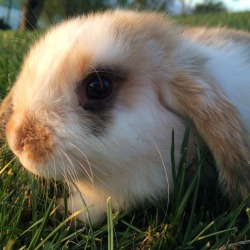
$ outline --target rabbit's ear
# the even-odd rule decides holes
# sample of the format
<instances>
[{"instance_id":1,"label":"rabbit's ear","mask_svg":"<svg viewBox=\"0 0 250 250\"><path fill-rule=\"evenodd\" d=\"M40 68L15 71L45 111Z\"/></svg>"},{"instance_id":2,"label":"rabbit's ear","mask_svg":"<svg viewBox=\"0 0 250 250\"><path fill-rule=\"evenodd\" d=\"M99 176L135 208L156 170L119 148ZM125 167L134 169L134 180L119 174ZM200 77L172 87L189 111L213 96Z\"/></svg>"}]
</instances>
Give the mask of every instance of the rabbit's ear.
<instances>
[{"instance_id":1,"label":"rabbit's ear","mask_svg":"<svg viewBox=\"0 0 250 250\"><path fill-rule=\"evenodd\" d=\"M0 111L0 138L5 138L5 130L6 124L8 120L12 110L11 105L12 107L12 102L13 90L13 88L5 98L1 104Z\"/></svg>"},{"instance_id":2,"label":"rabbit's ear","mask_svg":"<svg viewBox=\"0 0 250 250\"><path fill-rule=\"evenodd\" d=\"M168 86L162 86L163 89L160 90L160 100L166 108L170 109L184 117L188 118L191 117L196 128L199 134L210 149L215 158L221 182L225 185L227 191L232 198L235 194L236 188L240 193L242 199L250 192L250 180L249 149L247 144L248 134L245 128L238 111L233 104L228 101L226 96L217 88L213 80L205 76L193 76L192 74L184 72L178 72Z\"/></svg>"}]
</instances>

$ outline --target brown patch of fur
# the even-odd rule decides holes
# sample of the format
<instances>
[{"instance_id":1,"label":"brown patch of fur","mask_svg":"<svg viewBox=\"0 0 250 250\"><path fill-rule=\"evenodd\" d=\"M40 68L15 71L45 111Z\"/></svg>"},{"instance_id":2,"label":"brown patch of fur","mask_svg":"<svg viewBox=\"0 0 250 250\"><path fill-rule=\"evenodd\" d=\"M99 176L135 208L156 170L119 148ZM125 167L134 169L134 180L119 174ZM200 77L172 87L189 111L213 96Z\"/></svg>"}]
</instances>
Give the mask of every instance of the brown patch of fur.
<instances>
[{"instance_id":1,"label":"brown patch of fur","mask_svg":"<svg viewBox=\"0 0 250 250\"><path fill-rule=\"evenodd\" d=\"M58 66L57 75L57 81L60 83L65 83L66 85L73 80L78 81L82 79L86 74L88 72L93 70L91 67L92 55L81 51L75 50L74 50L65 54L61 61L60 65Z\"/></svg>"},{"instance_id":2,"label":"brown patch of fur","mask_svg":"<svg viewBox=\"0 0 250 250\"><path fill-rule=\"evenodd\" d=\"M24 117L23 121L19 126L15 128L14 119L10 120L7 125L7 134L14 130L15 134L15 139L14 150L20 153L25 153L25 156L32 162L43 162L49 157L51 153L53 148L53 144L51 132L50 132L49 128L40 123L35 116L27 113Z\"/></svg>"},{"instance_id":3,"label":"brown patch of fur","mask_svg":"<svg viewBox=\"0 0 250 250\"><path fill-rule=\"evenodd\" d=\"M178 41L178 37L180 33L180 29L176 26L172 24L171 20L164 14L155 13L141 12L138 14L128 12L120 13L115 11L114 20L114 35L117 40L121 39L125 41L130 44L130 54L133 59L143 59L137 56L145 51L140 49L145 45L143 41L157 41L162 48L168 55L170 57ZM134 61L137 63L140 61L136 60Z\"/></svg>"},{"instance_id":4,"label":"brown patch of fur","mask_svg":"<svg viewBox=\"0 0 250 250\"><path fill-rule=\"evenodd\" d=\"M233 197L237 188L237 184L239 181L239 191L242 198L244 198L250 191L249 179L250 177L250 166L248 162L248 142L246 141L247 133L241 120L238 110L217 90L212 81L207 78L201 80L209 85L207 86L203 85L194 81L195 77L191 77L183 72L179 72L172 83L172 91L174 99L174 102L178 110L187 117L191 117L200 135L212 152L216 160L220 177L230 196Z\"/></svg>"}]
</instances>

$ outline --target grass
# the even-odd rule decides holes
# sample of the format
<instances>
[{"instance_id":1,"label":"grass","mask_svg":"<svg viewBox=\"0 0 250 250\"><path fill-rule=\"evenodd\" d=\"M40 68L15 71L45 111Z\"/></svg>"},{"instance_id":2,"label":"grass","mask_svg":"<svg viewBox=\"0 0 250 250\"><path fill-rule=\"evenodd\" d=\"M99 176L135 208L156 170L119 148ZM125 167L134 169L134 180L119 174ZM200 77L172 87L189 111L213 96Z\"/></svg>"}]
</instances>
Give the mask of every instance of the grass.
<instances>
[{"instance_id":1,"label":"grass","mask_svg":"<svg viewBox=\"0 0 250 250\"><path fill-rule=\"evenodd\" d=\"M250 12L241 12L239 13L224 13L212 14L210 13L201 15L187 16L182 16L177 18L177 22L178 21L186 25L193 26L200 26L215 27L213 26L220 27L224 27L238 29L249 31L250 31Z\"/></svg>"},{"instance_id":2,"label":"grass","mask_svg":"<svg viewBox=\"0 0 250 250\"><path fill-rule=\"evenodd\" d=\"M76 214L70 215L65 209L64 213L59 213L55 197L66 197L67 191L60 182L56 187L55 183L37 179L23 169L4 143L2 143L0 158L0 249L131 249L247 249L250 245L250 210L245 208L246 201L238 206L229 206L228 202L220 192L216 176L208 182L206 187L200 186L200 178L205 159L210 162L213 169L213 162L208 152L201 152L198 141L196 141L196 154L192 166L195 173L189 183L185 183L185 177L188 173L190 166L186 166L186 156L189 131L191 123L187 127L186 135L183 140L179 172L175 172L174 154L178 153L172 145L172 161L174 180L174 190L171 200L171 204L167 205L166 201L160 201L154 206L145 204L121 213L112 213L112 198L107 200L107 222L98 227L72 226L71 220ZM0 32L0 98L4 97L15 79L23 58L28 49L28 45L32 40L28 34L22 35L12 32ZM200 24L210 25L208 20L217 20L216 25L224 25L218 16L209 15L204 17L200 16L178 19L188 24ZM241 20L241 16L247 16L247 14L234 14L225 18L226 26L233 20ZM242 22L239 27L246 29L250 28L249 20ZM234 21L236 25L240 25L238 21ZM174 132L172 144L174 146ZM222 17L227 17L223 13ZM211 21L213 26L215 21Z\"/></svg>"}]
</instances>

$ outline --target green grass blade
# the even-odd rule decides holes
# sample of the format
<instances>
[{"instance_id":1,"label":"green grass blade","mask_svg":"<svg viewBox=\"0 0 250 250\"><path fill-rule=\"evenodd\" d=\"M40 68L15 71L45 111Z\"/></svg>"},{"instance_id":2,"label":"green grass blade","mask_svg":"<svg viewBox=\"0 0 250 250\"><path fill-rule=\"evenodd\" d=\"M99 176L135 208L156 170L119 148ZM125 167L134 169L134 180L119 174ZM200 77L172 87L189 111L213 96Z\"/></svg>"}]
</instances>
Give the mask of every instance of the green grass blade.
<instances>
[{"instance_id":1,"label":"green grass blade","mask_svg":"<svg viewBox=\"0 0 250 250\"><path fill-rule=\"evenodd\" d=\"M114 230L113 232L114 228L113 222L112 207L111 202L111 198L110 196L107 200L107 213L108 229L108 250L113 250L114 248Z\"/></svg>"},{"instance_id":2,"label":"green grass blade","mask_svg":"<svg viewBox=\"0 0 250 250\"><path fill-rule=\"evenodd\" d=\"M30 243L29 247L27 248L31 250L34 249L38 242L42 237L45 229L45 227L47 224L51 211L53 204L54 206L55 197L50 203L48 208L43 218L42 217L42 222L39 228L36 227L38 226L35 226L32 228L37 230L31 242Z\"/></svg>"},{"instance_id":3,"label":"green grass blade","mask_svg":"<svg viewBox=\"0 0 250 250\"><path fill-rule=\"evenodd\" d=\"M63 227L66 223L74 218L83 211L81 210L79 211L78 211L74 213L70 216L64 221L59 224L49 235L34 248L34 250L38 250L40 248L53 236L59 231L59 229Z\"/></svg>"}]
</instances>

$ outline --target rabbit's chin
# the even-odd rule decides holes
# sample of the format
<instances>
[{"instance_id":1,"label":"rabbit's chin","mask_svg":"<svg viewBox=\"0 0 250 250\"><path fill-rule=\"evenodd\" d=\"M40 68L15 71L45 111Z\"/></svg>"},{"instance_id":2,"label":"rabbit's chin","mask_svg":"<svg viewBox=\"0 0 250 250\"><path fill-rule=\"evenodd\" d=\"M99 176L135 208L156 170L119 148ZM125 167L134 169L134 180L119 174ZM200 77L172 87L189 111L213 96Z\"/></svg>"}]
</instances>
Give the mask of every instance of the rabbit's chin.
<instances>
[{"instance_id":1,"label":"rabbit's chin","mask_svg":"<svg viewBox=\"0 0 250 250\"><path fill-rule=\"evenodd\" d=\"M53 167L49 160L44 161L43 163L35 162L30 161L25 155L26 154L19 154L18 157L20 162L25 168L26 169L35 175L41 177L48 179L59 180L63 180L64 178L64 176L61 169L56 167L55 164Z\"/></svg>"}]
</instances>

